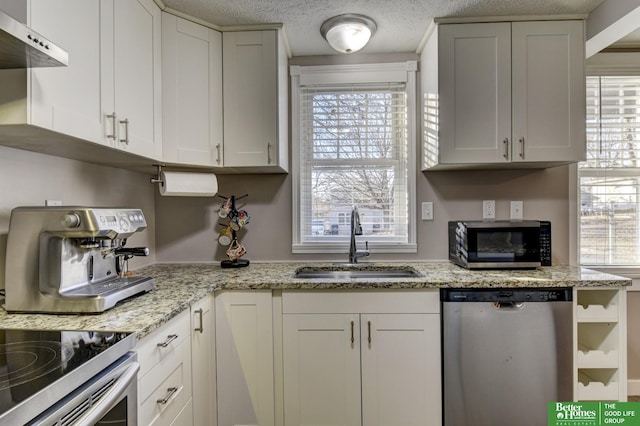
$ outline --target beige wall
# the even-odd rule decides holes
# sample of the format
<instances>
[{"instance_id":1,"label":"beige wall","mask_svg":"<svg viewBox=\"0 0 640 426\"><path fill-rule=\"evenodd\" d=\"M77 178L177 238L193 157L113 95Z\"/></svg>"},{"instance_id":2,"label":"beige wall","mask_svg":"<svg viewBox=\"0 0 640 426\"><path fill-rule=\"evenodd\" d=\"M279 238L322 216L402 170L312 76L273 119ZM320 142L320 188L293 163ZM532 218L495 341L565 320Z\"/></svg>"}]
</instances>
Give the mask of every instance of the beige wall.
<instances>
[{"instance_id":1,"label":"beige wall","mask_svg":"<svg viewBox=\"0 0 640 426\"><path fill-rule=\"evenodd\" d=\"M445 260L447 256L447 220L482 218L482 199L496 199L497 219L509 219L509 200L524 200L524 219L544 219L552 221L553 239L553 260L555 264L569 264L568 167L563 166L544 170L417 172L418 204L422 201L433 201L435 221L423 221L418 218L418 252L414 254L390 255L373 252L367 261L392 260ZM247 175L241 176L219 175L219 193L225 195L250 194L243 202L252 220L239 237L248 250L247 258L254 261L346 260L347 245L343 253L332 255L295 255L291 253L291 177L287 175ZM225 259L224 248L217 243L217 209L221 203L220 199L198 198L163 197L156 193L155 207L157 228L156 241L157 260L161 262L211 262Z\"/></svg>"},{"instance_id":2,"label":"beige wall","mask_svg":"<svg viewBox=\"0 0 640 426\"><path fill-rule=\"evenodd\" d=\"M553 261L557 264L569 264L569 181L568 168L564 166L545 170L417 172L417 201L416 212L420 212L420 201L434 202L434 221L424 222L418 217L417 236L418 252L414 254L391 255L373 252L367 261L392 260L447 260L447 221L458 219L477 219L482 217L482 199L496 199L497 219L509 219L509 200L524 200L524 219L552 220L553 236ZM255 261L346 260L348 248L345 243L344 253L329 255L291 254L292 229L291 220L292 210L291 175L247 175L239 176L219 175L219 193L226 195L248 194L245 207L251 216L251 223L241 232L240 239L248 251L246 258ZM160 197L156 192L157 258L159 262L213 262L225 259L224 248L216 242L218 228L216 211L222 199ZM290 65L315 65L393 62L420 59L414 52L378 55L365 54L295 57L290 60ZM419 155L416 151L416 170L420 170Z\"/></svg>"},{"instance_id":3,"label":"beige wall","mask_svg":"<svg viewBox=\"0 0 640 426\"><path fill-rule=\"evenodd\" d=\"M155 244L154 188L148 181L149 177L143 174L71 160L4 147L0 147L0 288L4 288L4 279L6 240L11 209L18 206L35 205L44 205L45 199L62 201L64 205L105 206L109 207L122 206L138 207L142 209L148 222L148 229L130 239L129 246L148 246L153 248ZM155 255L152 249L152 255L144 259L133 259L131 267L155 262Z\"/></svg>"}]
</instances>

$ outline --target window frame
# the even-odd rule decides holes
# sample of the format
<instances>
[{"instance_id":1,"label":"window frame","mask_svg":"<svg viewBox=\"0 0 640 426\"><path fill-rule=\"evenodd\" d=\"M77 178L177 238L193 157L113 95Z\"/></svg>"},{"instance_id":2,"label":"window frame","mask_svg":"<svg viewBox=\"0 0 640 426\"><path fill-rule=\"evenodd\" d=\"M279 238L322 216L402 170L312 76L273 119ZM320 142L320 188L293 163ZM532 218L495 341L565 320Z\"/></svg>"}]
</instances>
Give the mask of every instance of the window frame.
<instances>
[{"instance_id":1,"label":"window frame","mask_svg":"<svg viewBox=\"0 0 640 426\"><path fill-rule=\"evenodd\" d=\"M581 193L580 189L581 183L581 173L577 163L571 166L570 183L572 199L570 206L571 219L570 234L571 243L570 248L571 254L570 258L577 265L611 273L622 274L626 276L640 278L640 265L592 264L581 264ZM586 70L586 77L601 76L635 76L640 75L640 53L629 53L607 52L597 54L587 59ZM598 174L598 169L585 169L584 175L594 175ZM625 175L624 169L616 172ZM585 91L587 82L585 78Z\"/></svg>"},{"instance_id":2,"label":"window frame","mask_svg":"<svg viewBox=\"0 0 640 426\"><path fill-rule=\"evenodd\" d=\"M416 83L417 61L407 61L398 63L305 66L295 65L290 66L291 86L292 157L292 253L348 253L349 245L341 236L339 240L332 238L325 241L304 241L301 229L302 200L301 193L301 151L299 142L301 139L302 123L300 97L302 87L306 85L406 83L407 119L407 183L408 219L407 242L400 243L369 241L369 247L373 253L417 253L416 233L416 162L417 108L416 104L417 90Z\"/></svg>"}]
</instances>

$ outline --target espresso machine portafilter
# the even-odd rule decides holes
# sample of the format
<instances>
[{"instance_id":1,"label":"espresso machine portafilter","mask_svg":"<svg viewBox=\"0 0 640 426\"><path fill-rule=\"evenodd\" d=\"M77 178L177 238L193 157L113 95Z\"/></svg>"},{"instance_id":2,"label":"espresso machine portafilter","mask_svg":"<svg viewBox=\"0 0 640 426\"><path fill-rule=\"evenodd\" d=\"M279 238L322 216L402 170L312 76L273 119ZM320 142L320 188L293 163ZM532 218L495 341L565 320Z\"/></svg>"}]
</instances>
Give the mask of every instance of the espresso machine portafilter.
<instances>
[{"instance_id":1,"label":"espresso machine portafilter","mask_svg":"<svg viewBox=\"0 0 640 426\"><path fill-rule=\"evenodd\" d=\"M5 310L12 312L96 313L109 309L122 300L142 292L152 290L155 284L153 278L136 276L127 271L127 260L135 256L148 256L149 250L145 247L126 247L127 238L147 227L141 209L76 207L61 206L57 207L17 207L11 213L7 245L5 288Z\"/></svg>"}]
</instances>

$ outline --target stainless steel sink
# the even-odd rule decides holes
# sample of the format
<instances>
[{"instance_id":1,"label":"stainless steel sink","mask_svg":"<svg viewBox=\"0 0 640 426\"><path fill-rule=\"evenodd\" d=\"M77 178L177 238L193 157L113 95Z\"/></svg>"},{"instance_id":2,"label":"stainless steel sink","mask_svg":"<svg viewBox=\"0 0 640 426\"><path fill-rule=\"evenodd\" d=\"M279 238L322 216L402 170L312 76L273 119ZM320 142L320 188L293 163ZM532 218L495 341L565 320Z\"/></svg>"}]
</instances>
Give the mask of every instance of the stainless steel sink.
<instances>
[{"instance_id":1,"label":"stainless steel sink","mask_svg":"<svg viewBox=\"0 0 640 426\"><path fill-rule=\"evenodd\" d=\"M304 278L308 279L312 278L329 279L359 279L366 278L373 279L396 278L413 278L420 277L423 275L413 268L401 266L399 267L373 266L360 267L334 266L328 267L302 267L297 269L294 276L296 278Z\"/></svg>"}]
</instances>

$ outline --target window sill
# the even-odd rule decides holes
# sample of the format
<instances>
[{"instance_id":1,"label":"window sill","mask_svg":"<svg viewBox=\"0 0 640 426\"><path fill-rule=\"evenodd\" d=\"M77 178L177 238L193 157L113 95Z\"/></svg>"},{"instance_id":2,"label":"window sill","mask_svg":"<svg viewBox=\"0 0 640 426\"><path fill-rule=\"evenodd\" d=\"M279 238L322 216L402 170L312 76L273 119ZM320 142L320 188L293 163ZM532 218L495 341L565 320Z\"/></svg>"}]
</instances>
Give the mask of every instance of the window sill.
<instances>
[{"instance_id":1,"label":"window sill","mask_svg":"<svg viewBox=\"0 0 640 426\"><path fill-rule=\"evenodd\" d=\"M618 275L634 279L640 278L640 266L627 266L605 265L579 265L582 267L616 275Z\"/></svg>"}]
</instances>

